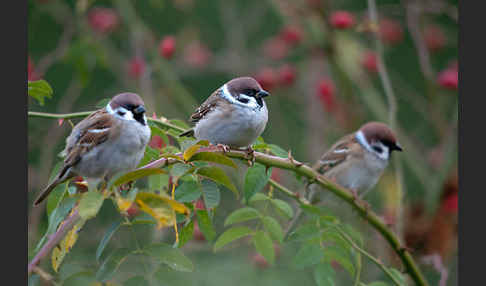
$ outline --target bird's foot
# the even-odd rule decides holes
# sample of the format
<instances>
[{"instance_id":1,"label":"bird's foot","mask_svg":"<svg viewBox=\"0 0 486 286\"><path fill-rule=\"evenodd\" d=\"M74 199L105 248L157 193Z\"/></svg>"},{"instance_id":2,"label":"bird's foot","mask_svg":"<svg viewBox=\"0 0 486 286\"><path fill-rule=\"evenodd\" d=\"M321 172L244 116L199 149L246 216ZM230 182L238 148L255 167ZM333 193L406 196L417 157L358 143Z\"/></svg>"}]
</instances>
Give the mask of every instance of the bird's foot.
<instances>
[{"instance_id":1,"label":"bird's foot","mask_svg":"<svg viewBox=\"0 0 486 286\"><path fill-rule=\"evenodd\" d=\"M248 146L245 151L246 151L248 158L248 162L249 166L253 166L255 162L255 153L254 149L250 146Z\"/></svg>"},{"instance_id":2,"label":"bird's foot","mask_svg":"<svg viewBox=\"0 0 486 286\"><path fill-rule=\"evenodd\" d=\"M230 151L230 147L226 145L222 144L217 144L216 146L222 150L223 154L225 154Z\"/></svg>"}]
</instances>

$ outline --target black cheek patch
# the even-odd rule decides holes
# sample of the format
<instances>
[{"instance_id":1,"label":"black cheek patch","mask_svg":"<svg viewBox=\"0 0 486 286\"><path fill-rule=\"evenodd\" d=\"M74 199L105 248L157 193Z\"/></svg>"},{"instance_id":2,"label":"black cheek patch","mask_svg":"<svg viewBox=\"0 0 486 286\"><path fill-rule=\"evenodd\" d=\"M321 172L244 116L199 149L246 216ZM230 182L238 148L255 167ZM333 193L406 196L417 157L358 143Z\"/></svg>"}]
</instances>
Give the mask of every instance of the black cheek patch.
<instances>
[{"instance_id":1,"label":"black cheek patch","mask_svg":"<svg viewBox=\"0 0 486 286\"><path fill-rule=\"evenodd\" d=\"M142 113L137 113L139 114L134 114L134 119L143 125L147 125L146 124L144 120L144 114Z\"/></svg>"}]
</instances>

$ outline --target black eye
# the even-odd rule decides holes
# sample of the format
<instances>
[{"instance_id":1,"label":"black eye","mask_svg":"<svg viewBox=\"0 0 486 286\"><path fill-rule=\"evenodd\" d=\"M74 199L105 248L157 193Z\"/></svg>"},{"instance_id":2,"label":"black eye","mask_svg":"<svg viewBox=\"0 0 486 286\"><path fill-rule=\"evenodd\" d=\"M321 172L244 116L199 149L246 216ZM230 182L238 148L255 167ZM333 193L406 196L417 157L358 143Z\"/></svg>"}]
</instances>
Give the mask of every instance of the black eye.
<instances>
[{"instance_id":1,"label":"black eye","mask_svg":"<svg viewBox=\"0 0 486 286\"><path fill-rule=\"evenodd\" d=\"M371 147L378 153L382 153L383 151L383 149L381 147L377 146L376 146Z\"/></svg>"},{"instance_id":2,"label":"black eye","mask_svg":"<svg viewBox=\"0 0 486 286\"><path fill-rule=\"evenodd\" d=\"M240 102L245 103L245 104L249 102L249 99L242 97L238 97L237 101L238 100Z\"/></svg>"},{"instance_id":3,"label":"black eye","mask_svg":"<svg viewBox=\"0 0 486 286\"><path fill-rule=\"evenodd\" d=\"M118 111L117 114L121 116L124 116L125 114L126 113L122 111Z\"/></svg>"},{"instance_id":4,"label":"black eye","mask_svg":"<svg viewBox=\"0 0 486 286\"><path fill-rule=\"evenodd\" d=\"M256 93L256 91L252 89L250 89L246 91L245 94L249 96L254 96Z\"/></svg>"}]
</instances>

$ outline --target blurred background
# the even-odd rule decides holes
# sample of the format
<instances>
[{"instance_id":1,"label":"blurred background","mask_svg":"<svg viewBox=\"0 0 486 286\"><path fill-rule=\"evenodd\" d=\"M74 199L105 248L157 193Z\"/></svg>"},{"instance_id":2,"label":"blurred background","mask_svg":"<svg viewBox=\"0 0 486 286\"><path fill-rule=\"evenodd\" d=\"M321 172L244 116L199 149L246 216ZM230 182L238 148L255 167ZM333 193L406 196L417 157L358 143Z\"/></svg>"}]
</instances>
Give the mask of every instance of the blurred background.
<instances>
[{"instance_id":1,"label":"blurred background","mask_svg":"<svg viewBox=\"0 0 486 286\"><path fill-rule=\"evenodd\" d=\"M78 0L28 0L28 80L46 79L55 92L43 105L29 97L29 111L64 113L94 110L106 104L105 100L120 92L129 91L141 94L146 104L148 114L186 121L195 108L222 84L236 76L254 76L271 95L266 101L269 111L269 120L262 138L291 152L296 159L311 164L340 137L356 130L365 122L374 120L388 123L396 132L404 152L395 154L389 167L374 191L366 197L373 209L392 225L410 247L432 285L457 285L457 218L458 16L457 1L413 1L243 0L239 1L207 0L126 0L104 1ZM251 285L315 285L311 271L294 267L290 261L296 250L291 243L281 245L275 266L270 267L248 242L243 242L216 254L202 236L195 234L195 238L182 248L195 265L194 273L181 273L162 267L154 273L155 285ZM45 207L31 208L33 200L46 184L71 127L67 121L39 118L28 118L28 209L29 257L48 226ZM94 252L106 229L119 214L113 206L105 204L97 218L87 223L76 245L65 260L58 275L60 282L72 278L74 274L99 267L94 258ZM401 265L384 241L345 205L335 208L342 219L357 224L365 236L365 247L388 264ZM222 219L239 205L230 194L224 193L214 221L218 235L223 231ZM172 239L172 230L141 226L135 232L141 241ZM275 169L271 177L295 191L303 189L292 173ZM142 267L135 259L123 264L113 283L121 283ZM377 267L366 262L363 267L363 281L379 279L382 274ZM119 247L130 234L121 231L113 237L111 248ZM341 285L349 285L349 278L344 277ZM31 283L43 285L41 280L31 279ZM374 12L379 20L372 21ZM63 285L75 285L73 280Z\"/></svg>"}]
</instances>

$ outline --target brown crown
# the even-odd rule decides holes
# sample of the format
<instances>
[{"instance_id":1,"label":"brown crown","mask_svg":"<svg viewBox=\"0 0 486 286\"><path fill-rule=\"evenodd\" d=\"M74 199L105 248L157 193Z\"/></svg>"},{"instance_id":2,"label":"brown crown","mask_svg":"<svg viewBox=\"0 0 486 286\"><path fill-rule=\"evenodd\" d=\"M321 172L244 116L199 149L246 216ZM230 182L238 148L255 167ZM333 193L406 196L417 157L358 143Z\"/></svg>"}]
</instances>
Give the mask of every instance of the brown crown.
<instances>
[{"instance_id":1,"label":"brown crown","mask_svg":"<svg viewBox=\"0 0 486 286\"><path fill-rule=\"evenodd\" d=\"M239 77L231 80L226 84L229 92L233 95L237 95L241 93L246 93L245 91L249 90L253 90L257 92L262 90L262 88L260 85L254 78L250 77Z\"/></svg>"},{"instance_id":2,"label":"brown crown","mask_svg":"<svg viewBox=\"0 0 486 286\"><path fill-rule=\"evenodd\" d=\"M113 97L110 102L110 106L114 109L118 108L120 106L124 107L131 106L135 107L138 106L144 106L144 102L140 96L134 93L130 93L126 92L128 93L121 93Z\"/></svg>"},{"instance_id":3,"label":"brown crown","mask_svg":"<svg viewBox=\"0 0 486 286\"><path fill-rule=\"evenodd\" d=\"M365 124L359 129L362 131L368 142L375 142L379 141L387 145L391 145L393 146L397 144L397 141L395 135L391 129L385 124L380 122L369 122Z\"/></svg>"}]
</instances>

